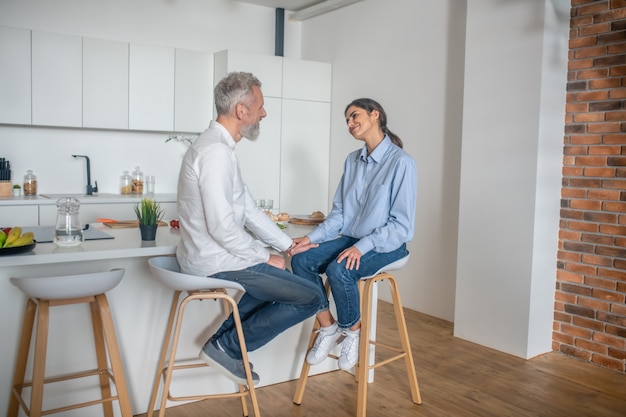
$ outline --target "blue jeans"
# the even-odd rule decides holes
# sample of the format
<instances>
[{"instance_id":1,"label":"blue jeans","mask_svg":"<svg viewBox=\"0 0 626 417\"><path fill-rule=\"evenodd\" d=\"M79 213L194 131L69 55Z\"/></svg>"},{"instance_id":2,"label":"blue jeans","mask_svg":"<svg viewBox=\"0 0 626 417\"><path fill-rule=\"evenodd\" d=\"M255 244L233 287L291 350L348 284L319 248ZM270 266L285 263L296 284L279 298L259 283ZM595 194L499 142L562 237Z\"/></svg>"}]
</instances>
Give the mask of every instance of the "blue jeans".
<instances>
[{"instance_id":1,"label":"blue jeans","mask_svg":"<svg viewBox=\"0 0 626 417\"><path fill-rule=\"evenodd\" d=\"M323 290L312 282L297 276L288 271L263 263L238 271L230 271L222 272L212 275L216 278L237 282L245 288L245 292L238 303L238 307L248 351L253 351L266 344L280 333L292 326L314 315L323 309L326 301L326 296ZM242 359L241 351L232 313L229 318L225 321L211 339L217 340L223 349L232 357L236 359Z\"/></svg>"},{"instance_id":2,"label":"blue jeans","mask_svg":"<svg viewBox=\"0 0 626 417\"><path fill-rule=\"evenodd\" d=\"M359 269L346 269L346 262L345 258L340 264L336 262L337 256L345 249L354 245L359 239L344 236L327 242L322 243L317 247L296 255L292 259L291 263L294 274L305 278L315 283L318 287L323 289L323 282L319 274L325 273L330 284L331 292L334 299L337 311L337 323L340 328L350 328L360 321L360 298L357 284L360 279L372 275L385 266L409 254L405 244L393 251L386 253L371 251L361 257ZM328 310L328 299L324 308Z\"/></svg>"}]
</instances>

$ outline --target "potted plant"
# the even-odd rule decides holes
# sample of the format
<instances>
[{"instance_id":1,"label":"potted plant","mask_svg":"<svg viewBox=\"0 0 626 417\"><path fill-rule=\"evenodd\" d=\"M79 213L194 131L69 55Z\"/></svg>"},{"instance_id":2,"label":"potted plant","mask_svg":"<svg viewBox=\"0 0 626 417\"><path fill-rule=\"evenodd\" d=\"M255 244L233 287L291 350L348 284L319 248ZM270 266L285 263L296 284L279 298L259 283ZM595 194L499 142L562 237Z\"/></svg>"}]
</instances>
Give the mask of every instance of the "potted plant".
<instances>
[{"instance_id":1,"label":"potted plant","mask_svg":"<svg viewBox=\"0 0 626 417\"><path fill-rule=\"evenodd\" d=\"M156 200L148 198L143 198L140 204L135 204L134 209L135 213L139 222L139 227L141 232L142 240L147 241L155 240L156 232L158 225L164 215L164 211Z\"/></svg>"},{"instance_id":2,"label":"potted plant","mask_svg":"<svg viewBox=\"0 0 626 417\"><path fill-rule=\"evenodd\" d=\"M12 192L13 196L17 197L21 196L21 187L19 184L15 184L14 183Z\"/></svg>"}]
</instances>

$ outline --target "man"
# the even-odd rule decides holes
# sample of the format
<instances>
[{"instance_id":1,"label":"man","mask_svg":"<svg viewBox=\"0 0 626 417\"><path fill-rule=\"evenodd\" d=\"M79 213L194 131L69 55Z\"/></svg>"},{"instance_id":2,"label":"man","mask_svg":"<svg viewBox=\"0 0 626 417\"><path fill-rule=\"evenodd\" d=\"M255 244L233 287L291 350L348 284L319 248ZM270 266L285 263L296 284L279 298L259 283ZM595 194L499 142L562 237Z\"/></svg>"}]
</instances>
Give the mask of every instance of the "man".
<instances>
[{"instance_id":1,"label":"man","mask_svg":"<svg viewBox=\"0 0 626 417\"><path fill-rule=\"evenodd\" d=\"M254 141L258 136L260 122L266 115L260 81L251 73L233 72L219 82L214 91L217 117L193 143L183 158L178 184L178 200L177 205L180 222L181 241L177 250L177 258L183 272L195 275L214 277L239 282L246 290L238 304L248 351L254 351L288 328L315 314L323 308L326 296L317 285L285 270L285 257L271 252L267 245L285 253L295 244L257 205L242 179L234 147L244 137ZM239 384L247 384L241 352L232 314L202 348L200 358ZM253 372L254 383L258 384L259 376ZM246 231L244 227L254 233L259 241Z\"/></svg>"}]
</instances>

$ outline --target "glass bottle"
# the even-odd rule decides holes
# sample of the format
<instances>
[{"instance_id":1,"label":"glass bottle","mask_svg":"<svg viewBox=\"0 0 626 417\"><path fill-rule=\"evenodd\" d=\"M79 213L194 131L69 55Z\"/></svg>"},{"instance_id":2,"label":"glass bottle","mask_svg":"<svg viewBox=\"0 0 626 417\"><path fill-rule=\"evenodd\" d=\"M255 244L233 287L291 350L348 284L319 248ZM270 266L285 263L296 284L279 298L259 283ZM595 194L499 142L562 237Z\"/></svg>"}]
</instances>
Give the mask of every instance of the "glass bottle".
<instances>
[{"instance_id":1,"label":"glass bottle","mask_svg":"<svg viewBox=\"0 0 626 417\"><path fill-rule=\"evenodd\" d=\"M25 196L33 196L37 195L37 178L35 174L34 175L32 170L27 170L27 174L24 177L24 181L23 188Z\"/></svg>"},{"instance_id":2,"label":"glass bottle","mask_svg":"<svg viewBox=\"0 0 626 417\"><path fill-rule=\"evenodd\" d=\"M57 245L61 247L71 247L80 245L84 239L82 227L79 218L79 210L80 204L78 199L71 197L61 197L57 202L58 213L55 227L54 242Z\"/></svg>"},{"instance_id":3,"label":"glass bottle","mask_svg":"<svg viewBox=\"0 0 626 417\"><path fill-rule=\"evenodd\" d=\"M120 179L120 191L122 195L132 194L132 179L127 170L122 172L124 173L123 174Z\"/></svg>"},{"instance_id":4,"label":"glass bottle","mask_svg":"<svg viewBox=\"0 0 626 417\"><path fill-rule=\"evenodd\" d=\"M143 194L143 187L144 183L143 178L143 174L139 167L136 167L135 171L133 172L132 181L132 193L135 194Z\"/></svg>"}]
</instances>

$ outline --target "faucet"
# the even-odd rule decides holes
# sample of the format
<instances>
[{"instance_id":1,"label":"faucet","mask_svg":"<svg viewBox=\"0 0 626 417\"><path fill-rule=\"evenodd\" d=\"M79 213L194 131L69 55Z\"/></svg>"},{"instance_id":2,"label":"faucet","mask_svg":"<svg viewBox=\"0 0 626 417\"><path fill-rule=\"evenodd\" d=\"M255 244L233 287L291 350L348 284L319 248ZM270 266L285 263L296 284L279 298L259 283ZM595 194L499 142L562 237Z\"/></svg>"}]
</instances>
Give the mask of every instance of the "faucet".
<instances>
[{"instance_id":1,"label":"faucet","mask_svg":"<svg viewBox=\"0 0 626 417\"><path fill-rule=\"evenodd\" d=\"M90 161L88 156L84 155L72 155L72 157L77 158L85 158L86 162L86 170L87 180L86 191L86 195L93 195L93 193L97 193L98 192L97 181L95 181L95 186L91 186L91 182Z\"/></svg>"}]
</instances>

